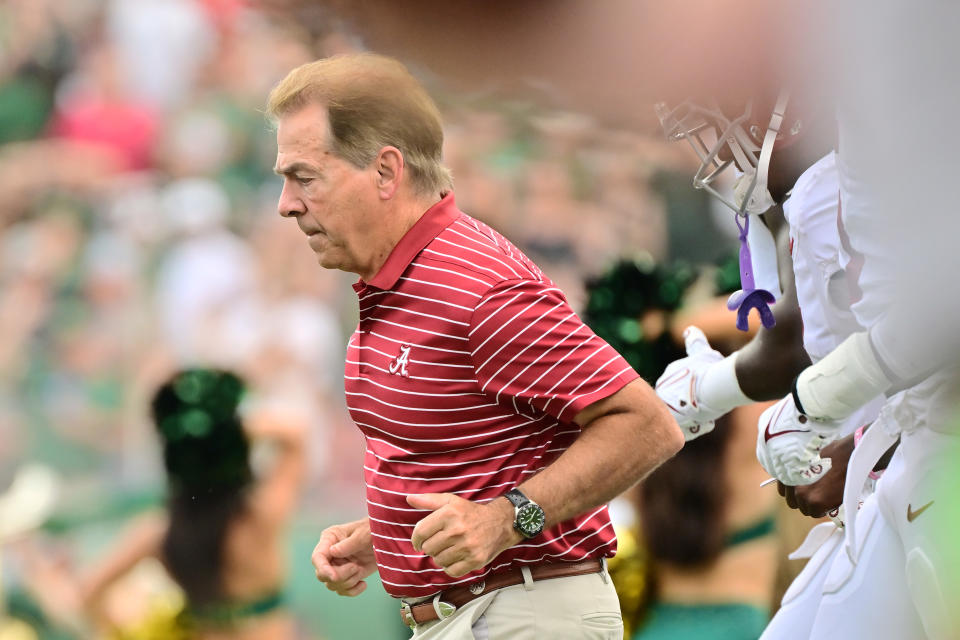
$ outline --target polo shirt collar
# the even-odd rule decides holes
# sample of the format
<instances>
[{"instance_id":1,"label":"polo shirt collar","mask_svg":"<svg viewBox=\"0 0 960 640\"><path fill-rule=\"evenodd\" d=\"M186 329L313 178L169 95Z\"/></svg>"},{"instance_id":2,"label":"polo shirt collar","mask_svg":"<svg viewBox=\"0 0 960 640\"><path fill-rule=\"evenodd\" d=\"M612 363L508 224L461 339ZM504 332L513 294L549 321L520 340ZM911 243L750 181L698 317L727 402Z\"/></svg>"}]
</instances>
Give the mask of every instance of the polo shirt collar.
<instances>
[{"instance_id":1,"label":"polo shirt collar","mask_svg":"<svg viewBox=\"0 0 960 640\"><path fill-rule=\"evenodd\" d=\"M440 201L428 209L395 246L378 272L369 282L364 283L362 279L353 287L359 291L365 284L383 290L391 290L402 274L418 254L447 227L455 221L462 213L456 207L453 192L447 192Z\"/></svg>"}]
</instances>

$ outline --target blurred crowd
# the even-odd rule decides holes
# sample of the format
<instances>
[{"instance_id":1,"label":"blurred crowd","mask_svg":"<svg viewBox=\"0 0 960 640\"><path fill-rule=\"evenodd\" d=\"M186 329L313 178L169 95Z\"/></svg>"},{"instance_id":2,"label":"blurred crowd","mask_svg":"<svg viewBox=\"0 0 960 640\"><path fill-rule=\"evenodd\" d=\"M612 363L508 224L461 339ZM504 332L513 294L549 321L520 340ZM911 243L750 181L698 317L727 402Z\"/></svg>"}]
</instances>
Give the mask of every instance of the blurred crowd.
<instances>
[{"instance_id":1,"label":"blurred crowd","mask_svg":"<svg viewBox=\"0 0 960 640\"><path fill-rule=\"evenodd\" d=\"M0 487L7 487L24 461L44 462L61 476L63 493L55 517L64 529L162 493L162 470L146 410L149 394L173 368L198 364L228 367L243 373L265 401L297 410L309 421L308 468L302 513L362 511L361 443L343 407L341 379L345 342L357 319L350 275L321 270L295 227L275 214L280 181L272 172L276 140L261 111L267 92L292 66L363 45L332 25L324 34L308 33L281 14L241 0L10 0L0 5ZM684 179L680 190L669 170L687 168L687 154L659 140L604 128L585 116L539 110L527 104L494 99L483 93L451 93L424 77L443 109L447 135L444 159L453 171L459 207L509 236L567 292L575 310L585 305L583 281L619 259L644 254L657 261L677 257L684 247L666 221L680 191L684 210L709 211Z\"/></svg>"}]
</instances>

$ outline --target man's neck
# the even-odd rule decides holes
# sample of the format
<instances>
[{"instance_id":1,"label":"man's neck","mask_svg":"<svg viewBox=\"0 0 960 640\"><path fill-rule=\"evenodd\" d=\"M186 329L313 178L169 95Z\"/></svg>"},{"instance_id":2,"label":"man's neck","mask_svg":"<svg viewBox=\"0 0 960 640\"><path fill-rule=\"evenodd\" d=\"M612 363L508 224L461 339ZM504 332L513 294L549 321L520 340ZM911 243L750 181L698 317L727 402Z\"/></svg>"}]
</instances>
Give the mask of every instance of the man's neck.
<instances>
[{"instance_id":1,"label":"man's neck","mask_svg":"<svg viewBox=\"0 0 960 640\"><path fill-rule=\"evenodd\" d=\"M387 210L383 218L384 232L382 236L383 240L375 247L368 267L364 273L359 274L363 280L369 282L380 270L395 247L429 209L442 200L441 194L430 196L404 199L395 203L393 207Z\"/></svg>"}]
</instances>

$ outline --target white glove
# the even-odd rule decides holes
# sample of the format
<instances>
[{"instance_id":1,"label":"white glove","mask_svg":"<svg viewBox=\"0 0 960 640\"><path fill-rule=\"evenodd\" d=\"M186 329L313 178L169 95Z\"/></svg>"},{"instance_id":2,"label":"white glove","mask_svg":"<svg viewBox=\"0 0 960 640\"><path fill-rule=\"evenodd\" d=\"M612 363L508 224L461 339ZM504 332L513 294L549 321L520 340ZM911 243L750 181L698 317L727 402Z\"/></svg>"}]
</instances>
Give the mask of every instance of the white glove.
<instances>
[{"instance_id":1,"label":"white glove","mask_svg":"<svg viewBox=\"0 0 960 640\"><path fill-rule=\"evenodd\" d=\"M827 512L826 516L839 528L844 528L846 520L844 507L842 504Z\"/></svg>"},{"instance_id":2,"label":"white glove","mask_svg":"<svg viewBox=\"0 0 960 640\"><path fill-rule=\"evenodd\" d=\"M704 333L696 326L686 328L684 334L687 356L670 364L655 385L656 393L667 406L684 433L686 442L714 430L714 421L735 407L750 402L740 389L736 377L733 358L725 358L710 346Z\"/></svg>"},{"instance_id":3,"label":"white glove","mask_svg":"<svg viewBox=\"0 0 960 640\"><path fill-rule=\"evenodd\" d=\"M762 413L758 422L757 455L759 462L769 474L785 485L793 486L808 485L820 479L831 467L831 459L821 459L819 453L824 446L839 436L840 423L831 421L816 421L799 412L791 395L788 395Z\"/></svg>"}]
</instances>

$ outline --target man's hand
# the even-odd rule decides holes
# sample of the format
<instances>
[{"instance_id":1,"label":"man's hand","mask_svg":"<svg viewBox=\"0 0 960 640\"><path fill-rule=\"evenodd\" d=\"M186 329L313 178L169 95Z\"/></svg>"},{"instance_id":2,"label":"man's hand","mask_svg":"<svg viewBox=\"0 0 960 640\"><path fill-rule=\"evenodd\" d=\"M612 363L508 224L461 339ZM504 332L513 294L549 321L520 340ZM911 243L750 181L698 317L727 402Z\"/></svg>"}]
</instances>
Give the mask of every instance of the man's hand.
<instances>
[{"instance_id":1,"label":"man's hand","mask_svg":"<svg viewBox=\"0 0 960 640\"><path fill-rule=\"evenodd\" d=\"M854 448L854 438L852 434L826 445L821 452L820 457L831 460L831 467L819 480L809 485L793 487L778 482L778 490L791 508L798 509L805 515L812 517L822 517L842 504L847 465Z\"/></svg>"},{"instance_id":2,"label":"man's hand","mask_svg":"<svg viewBox=\"0 0 960 640\"><path fill-rule=\"evenodd\" d=\"M792 397L788 395L762 413L758 422L757 456L760 463L769 474L785 485L794 486L809 485L821 479L833 467L830 458L821 457L820 452L826 444L835 438L839 427L839 422L816 421L799 412Z\"/></svg>"},{"instance_id":3,"label":"man's hand","mask_svg":"<svg viewBox=\"0 0 960 640\"><path fill-rule=\"evenodd\" d=\"M663 374L657 381L655 387L656 393L667 406L684 433L685 441L690 441L713 430L715 425L715 420L729 410L710 407L700 396L700 384L707 369L723 361L723 356L711 347L706 337L700 329L694 326L689 326L684 333L687 356L668 365Z\"/></svg>"},{"instance_id":4,"label":"man's hand","mask_svg":"<svg viewBox=\"0 0 960 640\"><path fill-rule=\"evenodd\" d=\"M354 522L332 526L324 530L312 554L312 561L318 580L326 584L328 589L340 595L355 596L363 592L367 586L365 579L377 569L370 533L369 520L365 518Z\"/></svg>"},{"instance_id":5,"label":"man's hand","mask_svg":"<svg viewBox=\"0 0 960 640\"><path fill-rule=\"evenodd\" d=\"M416 524L411 540L413 548L431 557L442 570L452 577L459 577L486 565L501 552L521 541L523 537L513 528L514 508L508 500L499 498L485 504L474 503L450 493L407 495L407 502L414 508L433 511Z\"/></svg>"}]
</instances>

